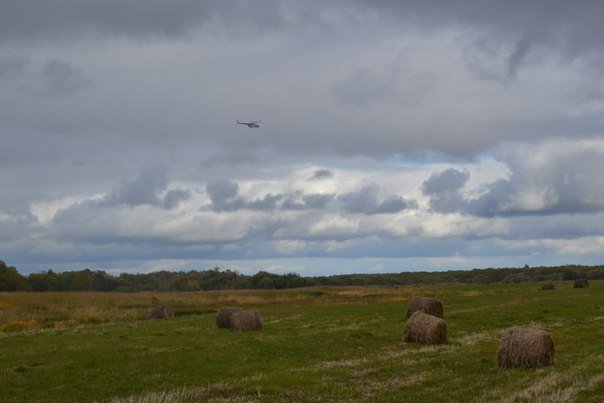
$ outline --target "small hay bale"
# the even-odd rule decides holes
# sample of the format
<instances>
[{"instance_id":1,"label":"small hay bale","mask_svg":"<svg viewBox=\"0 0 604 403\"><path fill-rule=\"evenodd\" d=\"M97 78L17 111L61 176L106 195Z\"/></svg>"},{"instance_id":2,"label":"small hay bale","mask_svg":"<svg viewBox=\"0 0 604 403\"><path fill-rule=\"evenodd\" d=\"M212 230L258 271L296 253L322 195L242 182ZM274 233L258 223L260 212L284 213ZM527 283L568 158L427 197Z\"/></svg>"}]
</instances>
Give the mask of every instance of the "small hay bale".
<instances>
[{"instance_id":1,"label":"small hay bale","mask_svg":"<svg viewBox=\"0 0 604 403\"><path fill-rule=\"evenodd\" d=\"M446 343L447 335L447 329L446 322L442 319L432 315L430 315L420 311L415 311L407 321L404 331L403 342L417 342L423 344L439 344Z\"/></svg>"},{"instance_id":2,"label":"small hay bale","mask_svg":"<svg viewBox=\"0 0 604 403\"><path fill-rule=\"evenodd\" d=\"M258 310L239 310L232 313L230 323L232 331L245 331L262 330L262 321L260 313Z\"/></svg>"},{"instance_id":3,"label":"small hay bale","mask_svg":"<svg viewBox=\"0 0 604 403\"><path fill-rule=\"evenodd\" d=\"M241 311L243 308L235 307L228 307L224 306L226 307L221 307L217 314L216 321L217 327L222 328L229 328L231 327L230 323L232 314L237 311Z\"/></svg>"},{"instance_id":4,"label":"small hay bale","mask_svg":"<svg viewBox=\"0 0 604 403\"><path fill-rule=\"evenodd\" d=\"M587 279L576 279L573 284L573 288L585 288L589 287L589 283Z\"/></svg>"},{"instance_id":5,"label":"small hay bale","mask_svg":"<svg viewBox=\"0 0 604 403\"><path fill-rule=\"evenodd\" d=\"M544 283L542 286L542 290L554 290L555 288L554 284L551 282L547 282L549 283Z\"/></svg>"},{"instance_id":6,"label":"small hay bale","mask_svg":"<svg viewBox=\"0 0 604 403\"><path fill-rule=\"evenodd\" d=\"M514 327L503 330L497 355L497 364L499 368L514 368L518 367L529 368L533 368L544 365L553 365L554 361L554 341L549 333L541 329L521 328Z\"/></svg>"},{"instance_id":7,"label":"small hay bale","mask_svg":"<svg viewBox=\"0 0 604 403\"><path fill-rule=\"evenodd\" d=\"M162 304L162 305L155 307L150 308L148 311L147 315L147 319L161 319L174 317L174 312L168 305Z\"/></svg>"},{"instance_id":8,"label":"small hay bale","mask_svg":"<svg viewBox=\"0 0 604 403\"><path fill-rule=\"evenodd\" d=\"M443 318L443 306L440 300L433 298L416 297L411 301L406 314L408 320L414 312L419 311L423 312L430 315L435 316L439 318Z\"/></svg>"}]
</instances>

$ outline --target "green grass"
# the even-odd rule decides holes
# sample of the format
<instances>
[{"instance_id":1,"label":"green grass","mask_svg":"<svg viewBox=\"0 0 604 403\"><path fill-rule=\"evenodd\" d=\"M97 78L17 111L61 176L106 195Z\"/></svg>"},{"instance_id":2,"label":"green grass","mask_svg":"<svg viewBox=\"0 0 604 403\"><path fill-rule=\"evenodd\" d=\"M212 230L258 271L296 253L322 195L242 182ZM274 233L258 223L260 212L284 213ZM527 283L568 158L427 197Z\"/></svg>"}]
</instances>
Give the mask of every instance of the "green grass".
<instances>
[{"instance_id":1,"label":"green grass","mask_svg":"<svg viewBox=\"0 0 604 403\"><path fill-rule=\"evenodd\" d=\"M127 304L119 294L79 294L72 303L79 310L110 306L130 312L136 305L143 312L152 303L173 301L177 315L174 319L153 321L137 320L142 315L117 315L115 320L58 329L51 326L31 331L5 330L0 336L0 401L208 401L317 401L322 400L381 401L602 401L604 394L604 281L591 281L589 289L572 289L570 282L560 282L554 291L540 291L540 284L468 285L453 284L421 287L385 288L325 287L299 290L129 295ZM531 326L549 330L556 343L556 365L537 369L500 370L496 367L495 358L501 329L510 326ZM407 300L414 295L435 296L443 301L450 342L440 347L401 343ZM40 324L45 325L43 312L56 316L54 305L61 299L61 321L75 317L64 302L74 295L30 294L36 304L17 303L23 295L0 294L0 308L5 316L13 319L34 309ZM235 333L215 328L215 311L225 302L260 308L265 328L258 332Z\"/></svg>"}]
</instances>

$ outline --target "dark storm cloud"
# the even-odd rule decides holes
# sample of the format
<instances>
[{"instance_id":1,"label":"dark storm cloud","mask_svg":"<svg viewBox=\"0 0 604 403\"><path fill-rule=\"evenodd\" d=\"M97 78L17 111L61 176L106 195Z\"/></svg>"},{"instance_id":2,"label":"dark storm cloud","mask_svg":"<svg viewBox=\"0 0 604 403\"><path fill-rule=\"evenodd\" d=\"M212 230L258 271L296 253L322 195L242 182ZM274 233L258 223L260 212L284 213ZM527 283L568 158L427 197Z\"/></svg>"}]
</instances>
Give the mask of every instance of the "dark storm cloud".
<instances>
[{"instance_id":1,"label":"dark storm cloud","mask_svg":"<svg viewBox=\"0 0 604 403\"><path fill-rule=\"evenodd\" d=\"M61 97L69 95L81 89L92 85L91 81L86 78L82 72L68 63L56 60L52 60L43 65L41 71L41 76L46 85L46 89L49 95Z\"/></svg>"},{"instance_id":2,"label":"dark storm cloud","mask_svg":"<svg viewBox=\"0 0 604 403\"><path fill-rule=\"evenodd\" d=\"M226 155L212 156L204 159L200 162L199 166L202 168L208 168L226 166L231 166L235 167L243 165L255 165L260 162L257 156L246 154L224 154Z\"/></svg>"},{"instance_id":3,"label":"dark storm cloud","mask_svg":"<svg viewBox=\"0 0 604 403\"><path fill-rule=\"evenodd\" d=\"M509 86L517 77L522 66L530 55L530 51L532 44L531 40L526 36L521 36L517 39L511 39L506 43L502 44L500 40L491 38L487 39L481 38L466 46L462 53L468 70L479 79L489 81L497 82L505 86Z\"/></svg>"},{"instance_id":4,"label":"dark storm cloud","mask_svg":"<svg viewBox=\"0 0 604 403\"><path fill-rule=\"evenodd\" d=\"M539 42L556 43L564 48L567 53L574 54L578 51L590 48L602 49L603 44L599 39L603 31L600 17L604 12L604 3L590 0L575 2L556 0L544 2L538 1L529 2L521 0L514 0L503 2L495 0L485 1L464 0L458 1L437 0L428 2L420 0L379 0L365 3L361 1L356 3L368 9L383 11L382 16L393 21L405 20L429 27L441 27L445 24L462 24L484 29L501 34L514 36L521 35L530 37Z\"/></svg>"},{"instance_id":5,"label":"dark storm cloud","mask_svg":"<svg viewBox=\"0 0 604 403\"><path fill-rule=\"evenodd\" d=\"M511 79L515 78L519 67L521 63L526 56L528 52L530 47L530 41L526 38L522 38L517 42L513 51L510 55L507 60L507 77Z\"/></svg>"},{"instance_id":6,"label":"dark storm cloud","mask_svg":"<svg viewBox=\"0 0 604 403\"><path fill-rule=\"evenodd\" d=\"M265 194L264 197L257 199L249 199L239 195L239 185L235 182L224 180L212 181L206 185L206 191L212 203L211 208L215 211L227 211L232 212L240 210L245 210L268 211L273 210L277 207L277 203L285 197L279 194Z\"/></svg>"},{"instance_id":7,"label":"dark storm cloud","mask_svg":"<svg viewBox=\"0 0 604 403\"><path fill-rule=\"evenodd\" d=\"M284 210L298 211L306 209L306 205L301 199L303 192L301 191L297 191L284 198L281 204L281 208Z\"/></svg>"},{"instance_id":8,"label":"dark storm cloud","mask_svg":"<svg viewBox=\"0 0 604 403\"><path fill-rule=\"evenodd\" d=\"M5 57L0 59L0 80L9 80L17 78L24 75L25 71L29 65L30 61L26 58L21 56L14 56L10 57Z\"/></svg>"},{"instance_id":9,"label":"dark storm cloud","mask_svg":"<svg viewBox=\"0 0 604 403\"><path fill-rule=\"evenodd\" d=\"M441 172L433 173L428 180L423 183L422 188L425 195L446 195L458 193L461 187L465 185L469 178L469 173L466 171L461 171L451 168Z\"/></svg>"},{"instance_id":10,"label":"dark storm cloud","mask_svg":"<svg viewBox=\"0 0 604 403\"><path fill-rule=\"evenodd\" d=\"M161 204L161 200L158 194L166 188L168 182L165 171L156 168L144 169L135 179L123 182L104 198L104 202L109 205L125 205L134 206L146 204L156 206Z\"/></svg>"},{"instance_id":11,"label":"dark storm cloud","mask_svg":"<svg viewBox=\"0 0 604 403\"><path fill-rule=\"evenodd\" d=\"M494 0L477 2L473 0L448 1L440 0L427 2L422 0L334 1L328 3L311 1L303 3L271 0L257 1L208 0L203 2L192 0L176 0L169 2L158 0L147 0L142 7L139 0L97 0L93 1L65 0L46 1L42 0L14 1L6 0L1 2L0 25L0 42L45 41L76 41L88 37L130 37L136 39L181 38L201 26L211 25L222 31L257 30L291 29L293 25L321 27L329 32L334 30L334 14L345 9L347 18L354 24L366 24L374 22L372 15L383 24L388 22L399 27L402 22L430 29L440 29L448 25L453 26L466 25L511 37L528 37L537 42L555 43L564 48L566 53L573 54L587 48L602 48L601 36L602 32L601 16L604 12L604 3L596 1L571 2L562 0L528 2L519 0L501 1ZM510 73L514 74L528 47L528 41L518 42L517 50L510 59Z\"/></svg>"},{"instance_id":12,"label":"dark storm cloud","mask_svg":"<svg viewBox=\"0 0 604 403\"><path fill-rule=\"evenodd\" d=\"M471 175L466 171L461 171L452 168L444 171L433 173L428 180L422 184L422 190L425 195L430 196L430 207L432 211L440 213L456 213L469 214L479 216L492 217L496 215L511 215L524 214L524 212L516 211L506 211L505 207L511 203L512 199L520 189L514 187L513 183L513 179L501 179L489 184L485 193L478 198L469 200L464 197L462 193L462 188L468 181Z\"/></svg>"},{"instance_id":13,"label":"dark storm cloud","mask_svg":"<svg viewBox=\"0 0 604 403\"><path fill-rule=\"evenodd\" d=\"M435 0L370 1L184 0L112 0L0 1L0 188L9 189L0 199L0 249L5 255L43 262L95 259L113 262L114 253L124 259L250 258L283 256L324 257L403 256L501 255L540 252L556 255L557 249L540 246L501 247L499 241L559 239L601 235L604 206L603 84L603 2ZM265 119L260 130L236 126L236 118ZM432 163L453 168L429 172ZM166 168L139 169L152 161Z\"/></svg>"},{"instance_id":14,"label":"dark storm cloud","mask_svg":"<svg viewBox=\"0 0 604 403\"><path fill-rule=\"evenodd\" d=\"M308 194L303 196L302 200L303 200L305 206L312 209L322 209L326 208L329 203L335 198L335 194Z\"/></svg>"},{"instance_id":15,"label":"dark storm cloud","mask_svg":"<svg viewBox=\"0 0 604 403\"><path fill-rule=\"evenodd\" d=\"M174 189L167 192L163 198L162 203L162 208L170 210L176 207L183 201L188 200L191 196L191 191L186 189Z\"/></svg>"},{"instance_id":16,"label":"dark storm cloud","mask_svg":"<svg viewBox=\"0 0 604 403\"><path fill-rule=\"evenodd\" d=\"M407 209L413 209L417 207L417 203L415 201L411 201L407 200L402 197L398 196L390 196L376 206L372 211L373 213L378 214L392 214L400 212Z\"/></svg>"},{"instance_id":17,"label":"dark storm cloud","mask_svg":"<svg viewBox=\"0 0 604 403\"><path fill-rule=\"evenodd\" d=\"M276 208L277 202L281 200L284 197L281 195L266 194L262 199L258 199L250 201L246 204L246 208L253 210L272 210Z\"/></svg>"},{"instance_id":18,"label":"dark storm cloud","mask_svg":"<svg viewBox=\"0 0 604 403\"><path fill-rule=\"evenodd\" d=\"M390 196L384 200L379 200L378 195L381 186L375 184L370 184L365 186L358 191L344 194L338 196L337 200L341 208L351 213L371 214L390 214L399 212L414 207L414 203L406 200L400 196Z\"/></svg>"},{"instance_id":19,"label":"dark storm cloud","mask_svg":"<svg viewBox=\"0 0 604 403\"><path fill-rule=\"evenodd\" d=\"M441 213L449 213L463 211L466 205L466 203L461 194L461 189L467 182L470 174L466 171L461 171L452 168L441 172L437 172L432 174L429 179L422 184L422 192L430 197L430 207L433 211Z\"/></svg>"},{"instance_id":20,"label":"dark storm cloud","mask_svg":"<svg viewBox=\"0 0 604 403\"><path fill-rule=\"evenodd\" d=\"M95 38L99 36L114 37L124 36L139 39L175 38L186 36L197 26L217 22L227 24L237 21L239 25L250 27L254 24L267 27L280 24L279 1L234 1L212 0L201 1L189 0L176 0L168 2L160 0L146 0L143 5L139 0L94 0L90 1L66 0L47 1L43 0L11 1L0 1L0 42L53 41L77 41L87 37Z\"/></svg>"},{"instance_id":21,"label":"dark storm cloud","mask_svg":"<svg viewBox=\"0 0 604 403\"><path fill-rule=\"evenodd\" d=\"M290 210L295 211L319 209L323 210L328 208L330 203L334 200L336 194L305 194L301 191L296 191L283 198L283 200L280 207L284 210Z\"/></svg>"},{"instance_id":22,"label":"dark storm cloud","mask_svg":"<svg viewBox=\"0 0 604 403\"><path fill-rule=\"evenodd\" d=\"M334 175L332 171L325 169L319 169L314 172L312 176L308 179L309 181L325 179L332 178Z\"/></svg>"},{"instance_id":23,"label":"dark storm cloud","mask_svg":"<svg viewBox=\"0 0 604 403\"><path fill-rule=\"evenodd\" d=\"M378 69L364 68L357 69L348 77L335 83L332 87L332 93L336 100L344 105L352 105L360 107L371 106L375 104L390 103L403 106L411 106L419 103L423 95L430 85L430 75L407 70L404 65L404 60L401 56L392 62Z\"/></svg>"},{"instance_id":24,"label":"dark storm cloud","mask_svg":"<svg viewBox=\"0 0 604 403\"><path fill-rule=\"evenodd\" d=\"M504 157L510 170L509 178L499 179L485 186L481 196L469 198L463 194L462 189L470 178L469 172L452 169L434 173L422 185L422 192L430 198L430 206L433 211L443 213L457 212L481 217L537 215L556 215L604 212L604 180L599 173L604 167L603 152L590 146L563 142L559 145L552 143L540 147L530 146L516 146L507 151ZM543 159L537 165L533 159ZM542 156L550 151L546 159Z\"/></svg>"},{"instance_id":25,"label":"dark storm cloud","mask_svg":"<svg viewBox=\"0 0 604 403\"><path fill-rule=\"evenodd\" d=\"M53 59L42 62L34 61L29 58L21 56L13 56L0 58L0 81L17 83L17 91L21 92L26 91L38 93L53 97L61 98L72 94L93 84L85 75L83 71L74 66L69 62Z\"/></svg>"},{"instance_id":26,"label":"dark storm cloud","mask_svg":"<svg viewBox=\"0 0 604 403\"><path fill-rule=\"evenodd\" d=\"M512 175L507 179L498 181L490 185L485 195L468 203L468 211L475 215L491 216L495 214L513 215L532 214L553 215L604 212L604 179L599 173L604 167L603 151L588 144L568 142L559 145L549 144L549 154L546 158L532 154L530 146L521 148L519 153L510 150L506 156ZM534 164L531 158L544 159L538 164ZM540 150L540 154L548 151Z\"/></svg>"},{"instance_id":27,"label":"dark storm cloud","mask_svg":"<svg viewBox=\"0 0 604 403\"><path fill-rule=\"evenodd\" d=\"M239 187L237 183L226 180L210 182L205 188L212 203L210 208L215 211L225 211L234 212L240 210L253 210L260 211L283 210L299 211L306 210L323 210L327 211L340 210L348 213L369 215L378 214L395 214L404 210L417 207L417 202L407 200L397 195L391 195L382 200L378 198L377 194L380 190L380 186L376 184L367 185L358 191L338 195L334 194L304 194L300 191L295 191L289 194L273 194L269 193L260 198L253 199L239 195Z\"/></svg>"},{"instance_id":28,"label":"dark storm cloud","mask_svg":"<svg viewBox=\"0 0 604 403\"><path fill-rule=\"evenodd\" d=\"M130 143L153 136L157 142L169 143L166 133L176 133L197 146L216 145L220 153L199 156L203 169L223 165L239 169L258 160L236 157L266 147L290 155L295 151L305 157L333 151L338 155L378 155L433 150L448 155L471 157L512 136L544 137L566 125L573 129L575 125L561 112L566 105L543 106L550 116L529 118L508 111L513 108L505 93L489 94L487 113L474 113L472 102L470 94L482 93L459 77L460 72L449 68L458 55L445 53L447 42L423 49L445 29L459 30L459 47L485 36L494 46L500 67L491 74L506 82L521 75L524 66L533 63L546 43L558 54L560 42L571 41L589 27L596 33L602 30L594 17L603 6L589 2L590 12L562 2L528 4L488 1L480 4L472 1L424 3L420 1L374 2L213 1L199 2L184 0L167 3L153 0L141 7L138 1L93 1L59 0L55 2L37 1L7 3L0 15L0 44L5 44L10 54L26 54L48 94L73 96L73 103L60 108L36 97L18 98L0 117L6 129L72 135L93 131L90 136L113 136ZM247 139L231 129L235 115L253 108L252 114L270 113L275 121ZM413 47L403 40L400 45L385 45L378 58L369 60L359 57L388 39L409 35L422 45ZM229 36L237 30L264 32L261 39L253 35ZM81 42L75 50L57 45L57 40ZM580 129L580 135L602 127L599 121L589 120L594 127ZM415 63L417 53L435 53ZM449 81L460 82L460 88L448 88ZM94 91L79 91L92 84ZM339 63L334 62L342 55L349 55ZM510 116L502 125L500 116ZM544 29L548 34L533 31Z\"/></svg>"},{"instance_id":29,"label":"dark storm cloud","mask_svg":"<svg viewBox=\"0 0 604 403\"><path fill-rule=\"evenodd\" d=\"M233 211L242 208L245 203L242 198L237 197L239 190L239 186L237 183L226 180L218 180L208 183L206 186L206 191L212 203L212 208L216 211Z\"/></svg>"},{"instance_id":30,"label":"dark storm cloud","mask_svg":"<svg viewBox=\"0 0 604 403\"><path fill-rule=\"evenodd\" d=\"M114 208L144 206L150 206L168 210L175 208L183 201L188 200L191 196L191 191L187 189L172 189L167 191L168 179L164 170L156 167L150 167L141 171L139 175L131 179L123 181L114 187L110 192L99 198L86 199L59 210L53 221L58 222L65 222L68 218L78 222L84 215L103 210L108 211Z\"/></svg>"}]
</instances>

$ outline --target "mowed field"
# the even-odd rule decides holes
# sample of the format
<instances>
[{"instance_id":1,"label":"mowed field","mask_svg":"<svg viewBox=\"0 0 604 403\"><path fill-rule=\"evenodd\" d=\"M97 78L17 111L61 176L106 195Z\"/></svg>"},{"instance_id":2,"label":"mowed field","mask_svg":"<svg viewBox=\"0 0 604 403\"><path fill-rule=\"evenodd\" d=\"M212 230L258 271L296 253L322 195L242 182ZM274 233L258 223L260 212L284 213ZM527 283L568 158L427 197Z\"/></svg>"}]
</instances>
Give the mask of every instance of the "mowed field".
<instances>
[{"instance_id":1,"label":"mowed field","mask_svg":"<svg viewBox=\"0 0 604 403\"><path fill-rule=\"evenodd\" d=\"M540 283L477 285L450 284L414 287L328 287L287 290L172 293L0 293L0 401L109 401L113 402L204 401L550 401L600 402L604 400L604 281L591 281L588 289L572 289L572 282L555 282L556 290L542 292ZM536 369L497 369L496 355L501 329L512 326L538 327L549 331L556 344L555 365ZM443 301L449 343L437 347L401 342L409 298L428 295ZM260 309L265 327L261 331L237 333L215 327L216 310L225 305ZM165 302L177 313L173 319L145 320L148 308Z\"/></svg>"}]
</instances>

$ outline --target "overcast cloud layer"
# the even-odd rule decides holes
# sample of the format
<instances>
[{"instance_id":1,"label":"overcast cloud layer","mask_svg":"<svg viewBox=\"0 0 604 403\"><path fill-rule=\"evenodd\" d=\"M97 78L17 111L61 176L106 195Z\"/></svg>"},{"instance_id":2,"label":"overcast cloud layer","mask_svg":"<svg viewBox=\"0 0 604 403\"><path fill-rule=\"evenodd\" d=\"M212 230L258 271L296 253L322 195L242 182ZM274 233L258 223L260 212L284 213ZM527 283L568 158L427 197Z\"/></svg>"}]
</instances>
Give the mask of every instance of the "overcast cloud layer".
<instances>
[{"instance_id":1,"label":"overcast cloud layer","mask_svg":"<svg viewBox=\"0 0 604 403\"><path fill-rule=\"evenodd\" d=\"M191 1L0 0L0 258L25 273L48 269L64 270L84 268L139 272L158 269L185 270L217 266L248 272L260 270L321 274L579 263L602 263L604 252L604 47L604 3L597 1L303 1L249 0ZM257 130L236 124L236 120L263 120Z\"/></svg>"}]
</instances>

